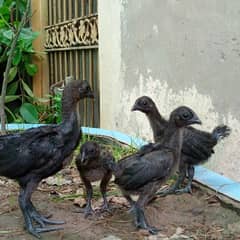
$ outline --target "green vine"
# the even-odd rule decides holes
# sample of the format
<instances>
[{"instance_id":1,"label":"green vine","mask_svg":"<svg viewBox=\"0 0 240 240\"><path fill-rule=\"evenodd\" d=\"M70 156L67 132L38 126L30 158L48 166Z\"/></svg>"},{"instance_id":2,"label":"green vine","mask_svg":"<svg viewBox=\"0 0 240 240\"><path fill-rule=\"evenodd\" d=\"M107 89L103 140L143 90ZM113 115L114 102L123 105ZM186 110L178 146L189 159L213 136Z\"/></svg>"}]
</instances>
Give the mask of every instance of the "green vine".
<instances>
[{"instance_id":1,"label":"green vine","mask_svg":"<svg viewBox=\"0 0 240 240\"><path fill-rule=\"evenodd\" d=\"M40 103L41 99L35 97L31 89L31 78L37 73L37 66L32 63L32 56L36 53L33 48L33 42L39 34L39 33L32 31L32 30L28 23L22 28L17 40L16 46L14 50L14 56L11 63L10 71L8 77L5 104L5 110L8 122L19 122L38 123L39 121L40 110L43 110ZM4 71L12 42L16 33L22 17L26 9L27 0L18 0L14 1L10 0L0 0L0 69L2 73ZM0 76L0 84L3 80L3 76Z\"/></svg>"}]
</instances>

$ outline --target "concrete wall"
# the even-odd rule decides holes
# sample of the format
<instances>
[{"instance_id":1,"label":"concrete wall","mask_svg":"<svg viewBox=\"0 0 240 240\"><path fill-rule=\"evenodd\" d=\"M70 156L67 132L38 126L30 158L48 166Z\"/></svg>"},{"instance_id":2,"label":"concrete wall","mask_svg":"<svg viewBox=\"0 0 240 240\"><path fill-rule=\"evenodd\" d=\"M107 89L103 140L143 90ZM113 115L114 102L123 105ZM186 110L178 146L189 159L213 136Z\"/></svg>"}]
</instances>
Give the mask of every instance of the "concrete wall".
<instances>
[{"instance_id":1,"label":"concrete wall","mask_svg":"<svg viewBox=\"0 0 240 240\"><path fill-rule=\"evenodd\" d=\"M144 115L136 112L132 113L130 109L136 98L142 95L147 95L153 98L157 104L161 113L167 117L170 111L179 105L188 105L196 111L204 123L202 129L211 131L217 124L226 123L233 129L231 136L216 147L216 153L208 163L208 167L236 180L240 180L240 115L240 99L239 95L240 87L240 0L209 0L110 0L99 0L100 48L101 111L101 127L120 131L150 140L152 136L149 125Z\"/></svg>"}]
</instances>

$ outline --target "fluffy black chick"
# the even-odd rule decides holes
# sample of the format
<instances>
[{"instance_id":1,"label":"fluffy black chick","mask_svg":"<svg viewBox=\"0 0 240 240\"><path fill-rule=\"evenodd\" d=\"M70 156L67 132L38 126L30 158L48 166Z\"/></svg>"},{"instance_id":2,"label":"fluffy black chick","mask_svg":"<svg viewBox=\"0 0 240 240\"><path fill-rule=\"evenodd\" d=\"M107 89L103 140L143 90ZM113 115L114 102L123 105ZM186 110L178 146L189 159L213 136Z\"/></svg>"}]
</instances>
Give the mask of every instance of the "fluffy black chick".
<instances>
[{"instance_id":1,"label":"fluffy black chick","mask_svg":"<svg viewBox=\"0 0 240 240\"><path fill-rule=\"evenodd\" d=\"M180 163L179 176L177 181L171 188L166 191L158 193L161 195L165 195L170 193L179 192L177 193L187 192L192 193L191 186L194 175L194 165L202 164L208 160L214 152L213 148L217 144L220 139L227 137L230 133L230 128L225 125L219 125L211 132L202 131L189 126L185 128L183 135L183 142L181 159ZM153 131L154 141L157 142L161 141L166 127L169 122L163 118L159 112L157 106L151 98L147 96L142 96L136 100L134 106L132 107L132 111L140 111L145 113L150 123L150 125ZM185 188L179 189L185 178L187 173L188 177L188 182ZM141 151L144 153L146 151L151 151L152 144L150 144L143 147Z\"/></svg>"},{"instance_id":2,"label":"fluffy black chick","mask_svg":"<svg viewBox=\"0 0 240 240\"><path fill-rule=\"evenodd\" d=\"M174 110L171 114L162 138L161 141L154 146L151 151L142 154L136 153L126 157L116 163L112 163L108 162L106 165L112 170L115 177L115 182L120 188L123 194L132 206L132 210L135 218L135 225L139 228L148 230L151 234L155 234L158 230L156 228L149 225L145 217L144 210L145 205L151 200L156 192L163 183L175 172L178 167L180 158L182 142L182 134L185 126L196 123L200 124L200 121L196 114L189 108L183 106ZM131 195L132 194L140 195L136 202L132 200Z\"/></svg>"},{"instance_id":3,"label":"fluffy black chick","mask_svg":"<svg viewBox=\"0 0 240 240\"><path fill-rule=\"evenodd\" d=\"M91 200L93 195L93 189L91 183L92 182L101 180L100 185L100 189L103 199L103 204L100 210L109 211L109 207L108 202L106 196L107 186L112 176L112 170L104 168L104 163L109 159L114 162L114 159L111 153L105 149L101 148L99 144L93 141L88 141L82 145L80 149L80 153L76 159L76 165L78 169L81 179L85 186L87 195L87 204L84 211L85 213L85 217L87 217L94 214L91 204Z\"/></svg>"},{"instance_id":4,"label":"fluffy black chick","mask_svg":"<svg viewBox=\"0 0 240 240\"><path fill-rule=\"evenodd\" d=\"M36 237L40 238L39 233L62 229L58 227L51 227L47 228L45 224L62 224L65 222L57 221L52 221L46 218L39 213L34 206L31 200L31 195L36 189L41 180L53 175L63 168L63 167L71 158L72 153L78 144L81 138L80 116L78 113L78 104L81 99L88 97L93 98L93 93L87 81L82 81L74 80L65 87L62 100L62 124L43 126L36 128L32 128L22 132L8 135L0 136L0 175L9 178L14 179L20 184L19 205L24 217L25 227L27 231ZM33 224L34 222L39 223L38 228Z\"/></svg>"}]
</instances>

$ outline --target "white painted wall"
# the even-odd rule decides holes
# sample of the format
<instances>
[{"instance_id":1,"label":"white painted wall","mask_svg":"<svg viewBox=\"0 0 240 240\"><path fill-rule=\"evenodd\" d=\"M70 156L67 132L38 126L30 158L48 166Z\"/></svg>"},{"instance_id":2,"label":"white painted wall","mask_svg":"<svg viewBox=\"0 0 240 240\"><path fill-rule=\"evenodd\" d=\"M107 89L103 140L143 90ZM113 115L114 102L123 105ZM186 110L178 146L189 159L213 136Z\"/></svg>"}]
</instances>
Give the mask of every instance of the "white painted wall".
<instances>
[{"instance_id":1,"label":"white painted wall","mask_svg":"<svg viewBox=\"0 0 240 240\"><path fill-rule=\"evenodd\" d=\"M121 79L121 19L120 15L122 6L121 1L117 0L113 0L109 1L105 0L100 0L98 5L99 17L99 47L100 81L100 124L102 128L111 129L115 129L115 124L112 120L112 116L116 113L119 100L123 83Z\"/></svg>"},{"instance_id":2,"label":"white painted wall","mask_svg":"<svg viewBox=\"0 0 240 240\"><path fill-rule=\"evenodd\" d=\"M234 0L206 0L110 0L99 0L100 67L101 95L101 128L118 130L129 134L151 140L152 134L148 123L144 115L136 112L132 113L130 110L136 98L142 95L147 95L153 98L159 107L161 113L166 116L176 107L183 104L191 107L197 112L204 124L201 128L210 131L217 125L221 123L227 123L233 130L231 136L221 143L215 148L216 152L207 165L212 169L236 180L240 180L240 99L239 95L240 85L240 0Z\"/></svg>"}]
</instances>

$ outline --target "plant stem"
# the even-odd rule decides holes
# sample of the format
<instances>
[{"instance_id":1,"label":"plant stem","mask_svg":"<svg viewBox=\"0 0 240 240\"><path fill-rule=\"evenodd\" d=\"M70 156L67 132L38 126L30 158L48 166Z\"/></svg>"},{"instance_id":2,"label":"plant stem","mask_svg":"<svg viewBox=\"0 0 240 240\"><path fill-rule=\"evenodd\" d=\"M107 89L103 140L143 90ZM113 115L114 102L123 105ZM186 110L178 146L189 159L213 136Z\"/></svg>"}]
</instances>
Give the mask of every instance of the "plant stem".
<instances>
[{"instance_id":1,"label":"plant stem","mask_svg":"<svg viewBox=\"0 0 240 240\"><path fill-rule=\"evenodd\" d=\"M12 62L14 56L14 52L17 42L19 36L22 29L26 23L27 21L30 10L30 4L31 0L29 0L27 1L26 10L22 18L15 35L13 38L9 52L9 56L8 57L3 80L1 93L0 102L0 112L1 124L1 128L2 134L6 134L6 124L5 105L5 99L7 86L8 78Z\"/></svg>"}]
</instances>

